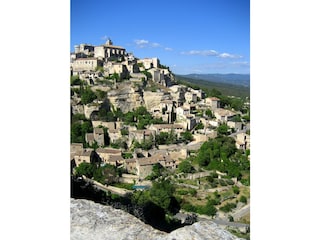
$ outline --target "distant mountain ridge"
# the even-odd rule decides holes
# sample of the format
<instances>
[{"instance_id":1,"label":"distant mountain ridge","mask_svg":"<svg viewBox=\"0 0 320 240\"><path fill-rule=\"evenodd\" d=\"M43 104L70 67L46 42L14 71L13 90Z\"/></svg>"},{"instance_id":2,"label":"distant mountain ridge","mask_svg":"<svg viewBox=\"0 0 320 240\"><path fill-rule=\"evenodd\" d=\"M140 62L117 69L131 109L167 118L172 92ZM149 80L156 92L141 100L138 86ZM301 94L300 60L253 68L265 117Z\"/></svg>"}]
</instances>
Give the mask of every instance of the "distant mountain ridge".
<instances>
[{"instance_id":1,"label":"distant mountain ridge","mask_svg":"<svg viewBox=\"0 0 320 240\"><path fill-rule=\"evenodd\" d=\"M226 83L231 84L243 86L248 87L250 87L250 74L235 74L232 73L228 74L197 74L177 75L179 76L194 79L204 80L212 82Z\"/></svg>"}]
</instances>

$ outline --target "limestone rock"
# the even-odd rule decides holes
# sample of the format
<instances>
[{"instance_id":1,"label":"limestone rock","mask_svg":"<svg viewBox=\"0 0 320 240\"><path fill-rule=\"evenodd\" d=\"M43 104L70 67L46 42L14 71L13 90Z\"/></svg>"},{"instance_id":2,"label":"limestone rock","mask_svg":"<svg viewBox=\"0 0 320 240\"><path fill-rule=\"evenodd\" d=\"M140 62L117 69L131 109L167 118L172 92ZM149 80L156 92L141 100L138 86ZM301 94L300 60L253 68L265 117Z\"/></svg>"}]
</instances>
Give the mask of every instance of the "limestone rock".
<instances>
[{"instance_id":1,"label":"limestone rock","mask_svg":"<svg viewBox=\"0 0 320 240\"><path fill-rule=\"evenodd\" d=\"M114 89L108 92L108 99L115 109L119 108L122 112L126 113L142 105L143 105L143 98L139 88L132 87L130 84L120 84L117 89Z\"/></svg>"},{"instance_id":2,"label":"limestone rock","mask_svg":"<svg viewBox=\"0 0 320 240\"><path fill-rule=\"evenodd\" d=\"M165 233L154 229L152 227L145 224L136 218L125 212L111 207L98 204L91 201L80 199L71 199L71 236L70 240L107 240L134 239L138 240L157 239L164 239L160 236L165 236Z\"/></svg>"},{"instance_id":3,"label":"limestone rock","mask_svg":"<svg viewBox=\"0 0 320 240\"><path fill-rule=\"evenodd\" d=\"M71 199L70 209L71 213L70 218L71 216L70 240L119 240L123 239L148 240L208 240L235 240L239 239L227 231L220 228L214 223L211 221L203 221L195 223L192 225L181 228L174 231L169 234L152 228L133 216L121 210L115 209L109 206L98 204L88 200L80 199Z\"/></svg>"}]
</instances>

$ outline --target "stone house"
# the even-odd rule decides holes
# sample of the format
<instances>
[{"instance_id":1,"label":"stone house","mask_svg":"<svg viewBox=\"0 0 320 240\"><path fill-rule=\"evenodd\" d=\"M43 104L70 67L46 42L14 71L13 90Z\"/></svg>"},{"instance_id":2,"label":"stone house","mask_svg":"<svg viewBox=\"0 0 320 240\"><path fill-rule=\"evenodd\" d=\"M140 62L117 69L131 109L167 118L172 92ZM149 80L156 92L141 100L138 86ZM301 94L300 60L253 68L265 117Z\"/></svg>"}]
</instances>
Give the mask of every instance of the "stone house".
<instances>
[{"instance_id":1,"label":"stone house","mask_svg":"<svg viewBox=\"0 0 320 240\"><path fill-rule=\"evenodd\" d=\"M158 159L154 157L148 157L146 158L137 158L136 161L136 168L137 172L136 173L139 177L139 178L143 179L148 176L152 173L152 169L153 165L157 164L158 163Z\"/></svg>"},{"instance_id":2,"label":"stone house","mask_svg":"<svg viewBox=\"0 0 320 240\"><path fill-rule=\"evenodd\" d=\"M110 155L108 161L107 159L107 164L113 165L117 167L124 164L124 158L120 155L121 156L115 155Z\"/></svg>"},{"instance_id":3,"label":"stone house","mask_svg":"<svg viewBox=\"0 0 320 240\"><path fill-rule=\"evenodd\" d=\"M79 59L75 59L71 64L72 72L75 74L79 74L83 71L95 71L95 70L97 66L103 66L103 62L100 60L96 58L77 58Z\"/></svg>"},{"instance_id":4,"label":"stone house","mask_svg":"<svg viewBox=\"0 0 320 240\"><path fill-rule=\"evenodd\" d=\"M103 128L94 128L93 131L94 140L98 143L99 146L103 146L105 145L104 136L104 132Z\"/></svg>"},{"instance_id":5,"label":"stone house","mask_svg":"<svg viewBox=\"0 0 320 240\"><path fill-rule=\"evenodd\" d=\"M148 70L148 71L152 76L152 80L157 83L162 83L160 82L164 81L164 75L160 70L153 68L151 69Z\"/></svg>"},{"instance_id":6,"label":"stone house","mask_svg":"<svg viewBox=\"0 0 320 240\"><path fill-rule=\"evenodd\" d=\"M92 121L92 124L94 128L97 127L101 126L105 127L109 129L121 129L123 126L123 122L118 121L114 122L97 121Z\"/></svg>"},{"instance_id":7,"label":"stone house","mask_svg":"<svg viewBox=\"0 0 320 240\"><path fill-rule=\"evenodd\" d=\"M110 75L115 74L115 73L119 75L120 79L126 78L129 77L129 72L126 65L121 63L120 63L109 62L104 65L105 73Z\"/></svg>"},{"instance_id":8,"label":"stone house","mask_svg":"<svg viewBox=\"0 0 320 240\"><path fill-rule=\"evenodd\" d=\"M232 120L236 115L236 113L230 110L225 109L221 108L218 108L214 110L214 114L216 118L219 122L226 123L229 121L233 121Z\"/></svg>"},{"instance_id":9,"label":"stone house","mask_svg":"<svg viewBox=\"0 0 320 240\"><path fill-rule=\"evenodd\" d=\"M153 130L134 130L129 132L129 145L130 145L134 142L132 141L136 141L141 144L143 141L151 139L154 141L155 139L155 131Z\"/></svg>"},{"instance_id":10,"label":"stone house","mask_svg":"<svg viewBox=\"0 0 320 240\"><path fill-rule=\"evenodd\" d=\"M85 135L85 139L86 143L88 143L91 147L93 143L94 145L95 139L94 138L94 134L92 133L86 133Z\"/></svg>"},{"instance_id":11,"label":"stone house","mask_svg":"<svg viewBox=\"0 0 320 240\"><path fill-rule=\"evenodd\" d=\"M122 138L121 131L120 129L108 129L108 134L110 139L110 143L114 143L121 139Z\"/></svg>"},{"instance_id":12,"label":"stone house","mask_svg":"<svg viewBox=\"0 0 320 240\"><path fill-rule=\"evenodd\" d=\"M187 128L186 126L187 130L192 130L197 124L196 117L195 119L194 115L191 114L186 116Z\"/></svg>"},{"instance_id":13,"label":"stone house","mask_svg":"<svg viewBox=\"0 0 320 240\"><path fill-rule=\"evenodd\" d=\"M243 129L243 123L241 122L228 121L227 124L228 127L231 128L236 129L234 130L238 131Z\"/></svg>"},{"instance_id":14,"label":"stone house","mask_svg":"<svg viewBox=\"0 0 320 240\"><path fill-rule=\"evenodd\" d=\"M169 86L170 94L171 95L173 100L177 103L178 106L182 106L183 105L185 101L185 97L186 87L181 85L174 85L170 87Z\"/></svg>"},{"instance_id":15,"label":"stone house","mask_svg":"<svg viewBox=\"0 0 320 240\"><path fill-rule=\"evenodd\" d=\"M142 63L145 69L156 68L158 68L160 63L159 59L157 58L142 58L144 59L140 59L136 62L141 63Z\"/></svg>"},{"instance_id":16,"label":"stone house","mask_svg":"<svg viewBox=\"0 0 320 240\"><path fill-rule=\"evenodd\" d=\"M121 157L122 151L120 149L108 148L98 148L97 150L96 148L96 153L98 154L101 159L103 163L108 163L111 156L116 156Z\"/></svg>"},{"instance_id":17,"label":"stone house","mask_svg":"<svg viewBox=\"0 0 320 240\"><path fill-rule=\"evenodd\" d=\"M83 150L83 144L81 143L71 143L70 148L70 154L72 159L74 155L78 153L81 153Z\"/></svg>"},{"instance_id":18,"label":"stone house","mask_svg":"<svg viewBox=\"0 0 320 240\"><path fill-rule=\"evenodd\" d=\"M205 95L205 94L201 89L197 90L190 88L190 90L191 92L196 94L196 96L200 99L204 99Z\"/></svg>"},{"instance_id":19,"label":"stone house","mask_svg":"<svg viewBox=\"0 0 320 240\"><path fill-rule=\"evenodd\" d=\"M235 142L237 149L247 150L250 149L250 135L249 135L245 133L239 133L237 134L236 135L236 139L235 137L236 143Z\"/></svg>"},{"instance_id":20,"label":"stone house","mask_svg":"<svg viewBox=\"0 0 320 240\"><path fill-rule=\"evenodd\" d=\"M82 151L75 154L74 157L75 162L76 166L79 166L79 164L84 162L89 163L99 163L100 165L101 159L97 153L92 149L83 149Z\"/></svg>"},{"instance_id":21,"label":"stone house","mask_svg":"<svg viewBox=\"0 0 320 240\"><path fill-rule=\"evenodd\" d=\"M79 73L79 79L87 82L88 85L93 85L97 80L102 78L102 73L99 71L93 71L89 70L91 71L83 71Z\"/></svg>"},{"instance_id":22,"label":"stone house","mask_svg":"<svg viewBox=\"0 0 320 240\"><path fill-rule=\"evenodd\" d=\"M126 169L128 173L135 174L137 174L137 167L136 169L137 164L137 160L134 158L130 158L132 159L124 159L124 169Z\"/></svg>"},{"instance_id":23,"label":"stone house","mask_svg":"<svg viewBox=\"0 0 320 240\"><path fill-rule=\"evenodd\" d=\"M197 94L192 92L189 92L189 91L185 93L185 96L184 96L187 103L192 103L190 102L196 103L197 101Z\"/></svg>"},{"instance_id":24,"label":"stone house","mask_svg":"<svg viewBox=\"0 0 320 240\"><path fill-rule=\"evenodd\" d=\"M169 132L173 131L180 136L180 133L185 131L187 129L181 124L151 124L148 129L150 130L154 130L156 134L160 134L160 132L166 132L171 133Z\"/></svg>"},{"instance_id":25,"label":"stone house","mask_svg":"<svg viewBox=\"0 0 320 240\"><path fill-rule=\"evenodd\" d=\"M220 99L215 97L207 97L209 98L205 98L205 104L209 106L211 109L212 110L216 110L214 109L220 108Z\"/></svg>"},{"instance_id":26,"label":"stone house","mask_svg":"<svg viewBox=\"0 0 320 240\"><path fill-rule=\"evenodd\" d=\"M189 108L185 106L179 106L181 107L177 107L176 110L176 116L177 120L182 120L186 119L186 116L190 114L190 108Z\"/></svg>"},{"instance_id":27,"label":"stone house","mask_svg":"<svg viewBox=\"0 0 320 240\"><path fill-rule=\"evenodd\" d=\"M161 117L164 122L170 123L174 122L176 118L175 109L176 109L175 104L176 106L175 101L174 101L170 99L165 99L167 100L162 100L159 105L160 110L162 114Z\"/></svg>"},{"instance_id":28,"label":"stone house","mask_svg":"<svg viewBox=\"0 0 320 240\"><path fill-rule=\"evenodd\" d=\"M93 131L95 132L91 133L86 133L85 136L85 141L90 145L94 144L94 142L97 142L98 146L103 146L105 145L104 138L104 132L102 128L94 128Z\"/></svg>"}]
</instances>

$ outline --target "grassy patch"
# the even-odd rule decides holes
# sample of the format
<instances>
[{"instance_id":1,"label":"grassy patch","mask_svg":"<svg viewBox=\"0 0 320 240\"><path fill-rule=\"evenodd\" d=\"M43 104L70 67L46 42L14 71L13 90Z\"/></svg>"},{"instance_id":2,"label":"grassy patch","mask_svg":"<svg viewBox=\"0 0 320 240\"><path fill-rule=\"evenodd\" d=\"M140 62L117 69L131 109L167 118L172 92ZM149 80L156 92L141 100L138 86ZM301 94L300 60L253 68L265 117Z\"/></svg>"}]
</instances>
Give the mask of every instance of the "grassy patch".
<instances>
[{"instance_id":1,"label":"grassy patch","mask_svg":"<svg viewBox=\"0 0 320 240\"><path fill-rule=\"evenodd\" d=\"M250 211L249 213L238 220L237 222L248 224L250 224Z\"/></svg>"},{"instance_id":2,"label":"grassy patch","mask_svg":"<svg viewBox=\"0 0 320 240\"><path fill-rule=\"evenodd\" d=\"M135 184L127 183L115 183L113 184L112 185L112 186L120 188L123 188L128 190L132 190L132 188L134 185Z\"/></svg>"}]
</instances>

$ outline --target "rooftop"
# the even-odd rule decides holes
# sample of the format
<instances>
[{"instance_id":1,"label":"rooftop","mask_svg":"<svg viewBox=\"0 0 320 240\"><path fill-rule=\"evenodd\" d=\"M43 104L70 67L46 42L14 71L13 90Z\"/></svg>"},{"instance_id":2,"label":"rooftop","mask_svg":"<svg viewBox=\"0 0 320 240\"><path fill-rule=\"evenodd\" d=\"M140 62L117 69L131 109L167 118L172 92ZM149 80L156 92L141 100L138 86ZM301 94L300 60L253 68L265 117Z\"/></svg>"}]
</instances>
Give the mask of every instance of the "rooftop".
<instances>
[{"instance_id":1,"label":"rooftop","mask_svg":"<svg viewBox=\"0 0 320 240\"><path fill-rule=\"evenodd\" d=\"M120 149L106 148L100 148L96 149L97 154L98 153L102 153L115 154L121 154L121 150Z\"/></svg>"},{"instance_id":2,"label":"rooftop","mask_svg":"<svg viewBox=\"0 0 320 240\"><path fill-rule=\"evenodd\" d=\"M94 133L97 134L104 134L103 128L94 128Z\"/></svg>"}]
</instances>

